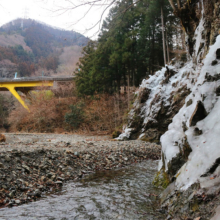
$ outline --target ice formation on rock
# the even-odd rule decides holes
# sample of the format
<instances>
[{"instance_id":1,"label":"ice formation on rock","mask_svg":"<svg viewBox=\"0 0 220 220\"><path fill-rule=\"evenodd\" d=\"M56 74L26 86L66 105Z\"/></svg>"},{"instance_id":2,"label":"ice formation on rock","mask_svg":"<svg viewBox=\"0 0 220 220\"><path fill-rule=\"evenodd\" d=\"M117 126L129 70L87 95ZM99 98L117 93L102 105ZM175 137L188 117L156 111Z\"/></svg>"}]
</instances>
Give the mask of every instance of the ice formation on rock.
<instances>
[{"instance_id":1,"label":"ice formation on rock","mask_svg":"<svg viewBox=\"0 0 220 220\"><path fill-rule=\"evenodd\" d=\"M162 146L162 159L159 165L159 170L163 167L165 171L169 172L172 167L172 161L175 160L178 164L178 157L185 157L173 173L176 177L176 187L179 189L186 189L195 182L200 182L204 181L205 176L210 175L215 172L216 166L213 169L213 166L220 157L220 149L219 145L220 137L220 48L220 34L216 38L216 42L209 48L209 52L202 61L205 39L203 39L205 21L203 17L204 9L202 9L200 22L195 32L194 37L195 42L193 55L191 59L181 68L178 62L174 65L170 65L157 72L148 79L142 81L139 89L136 93L137 97L132 109L129 114L130 121L118 139L122 140L130 138L133 132L137 132L132 125L132 120L138 112L141 122L141 129L138 134L140 139L145 137L146 131L150 126L154 126L158 124L158 116L165 106L168 116L173 110L174 104L174 95L185 100L185 101L176 114L169 125L167 131L162 135L160 139ZM140 100L141 92L145 89L147 92L147 97L142 104ZM181 89L189 91L185 97L181 96L182 92ZM190 150L186 155L185 151L186 145ZM170 70L172 74L168 76Z\"/></svg>"}]
</instances>

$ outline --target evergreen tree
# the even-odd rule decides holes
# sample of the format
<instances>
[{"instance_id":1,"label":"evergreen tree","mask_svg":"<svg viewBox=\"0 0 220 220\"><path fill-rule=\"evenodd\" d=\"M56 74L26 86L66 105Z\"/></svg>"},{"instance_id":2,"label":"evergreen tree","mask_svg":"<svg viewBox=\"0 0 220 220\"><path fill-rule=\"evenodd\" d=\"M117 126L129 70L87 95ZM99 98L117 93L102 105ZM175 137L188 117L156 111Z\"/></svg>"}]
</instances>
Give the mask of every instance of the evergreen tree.
<instances>
[{"instance_id":1,"label":"evergreen tree","mask_svg":"<svg viewBox=\"0 0 220 220\"><path fill-rule=\"evenodd\" d=\"M179 22L171 15L172 8L167 0L144 0L134 4L133 0L124 0L117 3L110 11L109 15L103 23L102 29L97 42L90 42L87 47L84 48L83 53L84 57L80 60L76 74L76 85L80 94L92 95L97 92L109 92L107 93L119 92L121 86L138 86L142 79L150 74L154 74L154 72L164 66L164 58L172 57L170 45L172 45L173 35L176 30L174 26ZM164 30L162 35L162 19L161 12L163 15L163 21Z\"/></svg>"}]
</instances>

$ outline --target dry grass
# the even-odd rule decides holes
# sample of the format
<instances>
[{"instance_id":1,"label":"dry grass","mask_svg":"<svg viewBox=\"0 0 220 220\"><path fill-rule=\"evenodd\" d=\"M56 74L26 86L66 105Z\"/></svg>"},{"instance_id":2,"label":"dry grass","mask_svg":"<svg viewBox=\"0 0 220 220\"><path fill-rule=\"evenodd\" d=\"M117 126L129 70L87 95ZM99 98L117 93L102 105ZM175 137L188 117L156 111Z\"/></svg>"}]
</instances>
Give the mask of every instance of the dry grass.
<instances>
[{"instance_id":1,"label":"dry grass","mask_svg":"<svg viewBox=\"0 0 220 220\"><path fill-rule=\"evenodd\" d=\"M86 106L85 111L86 119L85 121L80 128L84 132L88 133L101 134L110 134L115 130L121 130L120 126L121 126L124 120L124 114L127 109L127 101L126 96L120 96L116 95L112 96L108 95L102 95L100 96L96 96L94 100L89 99L85 101Z\"/></svg>"},{"instance_id":2,"label":"dry grass","mask_svg":"<svg viewBox=\"0 0 220 220\"><path fill-rule=\"evenodd\" d=\"M32 97L29 99L30 105L29 104L30 113L26 112L28 111L21 106L12 111L9 117L9 123L11 126L10 131L16 132L14 131L36 132L54 132L55 128L65 128L64 116L69 110L69 103L76 103L76 98L72 97L73 98L59 98L53 97L48 100L42 96L35 100Z\"/></svg>"},{"instance_id":3,"label":"dry grass","mask_svg":"<svg viewBox=\"0 0 220 220\"><path fill-rule=\"evenodd\" d=\"M108 95L98 95L92 98L87 98L83 100L79 99L75 96L70 96L74 91L69 91L69 95L65 94L66 98L62 93L58 93L52 97L45 96L45 93L35 96L30 96L28 101L29 105L30 113L27 112L23 107L19 105L16 110L12 111L9 117L10 131L11 132L21 131L26 132L54 132L61 133L66 131L70 132L74 132L88 134L111 134L115 130L120 130L120 125L122 125L124 118L124 113L127 109L127 100L126 96L120 96L116 95L112 96ZM65 122L64 118L65 114L70 112L69 106L78 104L83 102L83 121L80 125L76 131L75 129Z\"/></svg>"},{"instance_id":4,"label":"dry grass","mask_svg":"<svg viewBox=\"0 0 220 220\"><path fill-rule=\"evenodd\" d=\"M75 45L76 46L64 47L63 53L60 55L59 60L60 65L58 67L57 71L57 75L63 75L67 76L68 75L72 75L74 70L75 70L77 62L79 61L79 59L82 55L81 50L82 52L82 47Z\"/></svg>"}]
</instances>

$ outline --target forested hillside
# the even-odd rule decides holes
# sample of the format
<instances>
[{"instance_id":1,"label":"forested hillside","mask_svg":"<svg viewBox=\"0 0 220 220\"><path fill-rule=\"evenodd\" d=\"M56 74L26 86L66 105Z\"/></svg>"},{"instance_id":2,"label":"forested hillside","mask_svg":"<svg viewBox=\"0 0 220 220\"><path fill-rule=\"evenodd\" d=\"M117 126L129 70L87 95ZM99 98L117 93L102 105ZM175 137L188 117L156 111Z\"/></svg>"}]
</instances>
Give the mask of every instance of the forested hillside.
<instances>
[{"instance_id":1,"label":"forested hillside","mask_svg":"<svg viewBox=\"0 0 220 220\"><path fill-rule=\"evenodd\" d=\"M183 60L186 58L185 45L185 39L184 32L179 19L174 16L168 0L160 1L143 0L136 3L130 0L124 0L119 2L111 9L109 14L103 23L100 35L97 41L90 41L88 45L84 48L82 57L75 72L78 76L76 82L79 93L89 95L99 92L107 92L112 93L119 90L121 86L138 86L143 78L145 78L152 74L174 58Z\"/></svg>"},{"instance_id":2,"label":"forested hillside","mask_svg":"<svg viewBox=\"0 0 220 220\"><path fill-rule=\"evenodd\" d=\"M51 72L56 73L59 65L68 64L64 62L60 62L60 55L65 56L65 47L72 48L73 53L78 59L81 55L81 51L77 48L87 45L88 39L82 35L76 32L57 29L30 19L18 19L4 25L0 29L0 73L1 77L12 77L12 76L16 70L20 76L29 76L34 74L38 75L42 73L42 72L46 74ZM75 66L76 60L73 66L72 64L72 69L68 73L73 72Z\"/></svg>"}]
</instances>

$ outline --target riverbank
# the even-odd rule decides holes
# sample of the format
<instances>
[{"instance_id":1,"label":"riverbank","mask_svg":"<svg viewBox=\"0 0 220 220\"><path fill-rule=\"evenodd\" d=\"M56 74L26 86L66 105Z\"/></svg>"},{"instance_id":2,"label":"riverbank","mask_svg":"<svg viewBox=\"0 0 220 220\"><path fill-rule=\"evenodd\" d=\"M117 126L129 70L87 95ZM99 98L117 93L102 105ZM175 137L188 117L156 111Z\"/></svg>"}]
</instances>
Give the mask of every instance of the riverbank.
<instances>
[{"instance_id":1,"label":"riverbank","mask_svg":"<svg viewBox=\"0 0 220 220\"><path fill-rule=\"evenodd\" d=\"M17 219L26 220L35 219L46 220L51 219L55 220L80 219L84 220L95 219L109 219L114 220L119 219L124 220L165 220L167 217L160 212L160 205L158 202L158 196L162 190L154 187L152 184L153 178L157 171L158 161L150 160L145 160L145 161L131 165L121 169L105 171L100 171L93 173L78 181L69 181L64 184L61 190L50 195L42 195L41 199L35 202L11 208L2 208L0 211L0 220L7 220Z\"/></svg>"},{"instance_id":2,"label":"riverbank","mask_svg":"<svg viewBox=\"0 0 220 220\"><path fill-rule=\"evenodd\" d=\"M160 159L160 146L158 145L141 141L118 141L110 140L108 136L95 137L71 135L45 134L6 134L6 142L0 144L0 207L15 206L29 202L34 201L44 193L55 191L61 187L66 180L76 180L86 175L99 170L108 170L120 168L149 159Z\"/></svg>"}]
</instances>

